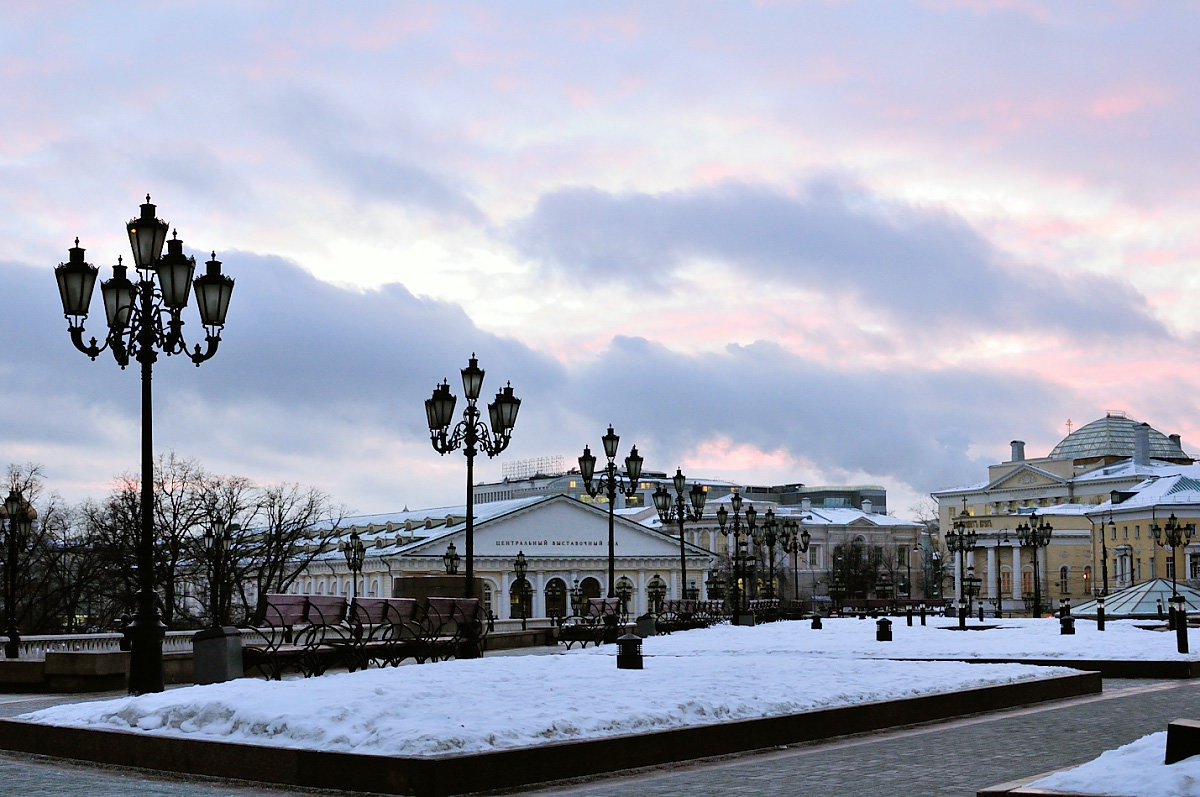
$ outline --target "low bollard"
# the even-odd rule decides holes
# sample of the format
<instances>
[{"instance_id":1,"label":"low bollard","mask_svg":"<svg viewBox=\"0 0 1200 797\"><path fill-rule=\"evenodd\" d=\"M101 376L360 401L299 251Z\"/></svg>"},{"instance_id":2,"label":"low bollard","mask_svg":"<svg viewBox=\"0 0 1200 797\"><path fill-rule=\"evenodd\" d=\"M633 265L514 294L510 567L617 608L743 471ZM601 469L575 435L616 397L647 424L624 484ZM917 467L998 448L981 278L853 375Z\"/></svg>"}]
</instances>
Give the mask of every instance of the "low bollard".
<instances>
[{"instance_id":1,"label":"low bollard","mask_svg":"<svg viewBox=\"0 0 1200 797\"><path fill-rule=\"evenodd\" d=\"M913 624L913 614L911 606L909 606L906 611L906 616L907 626L911 627Z\"/></svg>"},{"instance_id":2,"label":"low bollard","mask_svg":"<svg viewBox=\"0 0 1200 797\"><path fill-rule=\"evenodd\" d=\"M881 618L877 620L877 628L876 639L880 642L887 642L892 641L892 634L891 629L892 621L886 618Z\"/></svg>"},{"instance_id":3,"label":"low bollard","mask_svg":"<svg viewBox=\"0 0 1200 797\"><path fill-rule=\"evenodd\" d=\"M1060 617L1060 635L1075 635L1074 617L1068 615Z\"/></svg>"},{"instance_id":4,"label":"low bollard","mask_svg":"<svg viewBox=\"0 0 1200 797\"><path fill-rule=\"evenodd\" d=\"M812 623L811 628L814 630L822 630L822 621L820 615L814 615L812 619Z\"/></svg>"},{"instance_id":5,"label":"low bollard","mask_svg":"<svg viewBox=\"0 0 1200 797\"><path fill-rule=\"evenodd\" d=\"M980 622L983 622L985 618L984 615L984 607L982 603L978 607L978 618Z\"/></svg>"},{"instance_id":6,"label":"low bollard","mask_svg":"<svg viewBox=\"0 0 1200 797\"><path fill-rule=\"evenodd\" d=\"M1097 631L1105 631L1105 618L1104 595L1097 598Z\"/></svg>"},{"instance_id":7,"label":"low bollard","mask_svg":"<svg viewBox=\"0 0 1200 797\"><path fill-rule=\"evenodd\" d=\"M625 634L617 639L618 652L617 657L617 669L643 669L642 638L634 634Z\"/></svg>"},{"instance_id":8,"label":"low bollard","mask_svg":"<svg viewBox=\"0 0 1200 797\"><path fill-rule=\"evenodd\" d=\"M1173 603L1178 603L1178 608L1173 606L1178 653L1185 654L1189 652L1187 616L1184 599L1181 595L1171 599Z\"/></svg>"},{"instance_id":9,"label":"low bollard","mask_svg":"<svg viewBox=\"0 0 1200 797\"><path fill-rule=\"evenodd\" d=\"M923 603L920 608L920 622L922 626L926 626L926 608Z\"/></svg>"}]
</instances>

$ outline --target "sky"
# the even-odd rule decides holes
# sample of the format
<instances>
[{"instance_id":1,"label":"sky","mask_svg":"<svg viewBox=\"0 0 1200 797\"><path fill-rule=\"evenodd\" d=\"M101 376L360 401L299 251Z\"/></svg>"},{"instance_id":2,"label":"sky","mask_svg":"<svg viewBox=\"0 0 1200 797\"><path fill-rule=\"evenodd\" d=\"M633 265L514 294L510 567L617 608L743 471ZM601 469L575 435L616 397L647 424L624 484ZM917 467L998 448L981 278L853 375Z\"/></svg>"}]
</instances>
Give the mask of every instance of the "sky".
<instances>
[{"instance_id":1,"label":"sky","mask_svg":"<svg viewBox=\"0 0 1200 797\"><path fill-rule=\"evenodd\" d=\"M523 402L510 447L497 458L476 460L478 480L499 480L503 462L596 450L609 423L656 470L755 484L883 484L893 513L910 517L931 491L979 481L1017 438L1042 457L1071 429L1118 409L1200 450L1196 299L1200 253L1198 2L1047 3L1030 0L647 3L156 2L152 3L14 2L0 6L0 280L8 288L0 322L0 463L40 463L49 487L71 501L100 496L139 464L140 378L103 353L94 364L71 346L52 274L77 236L104 279L129 246L122 227L148 195L200 264L214 251L236 283L220 350L198 369L182 357L161 357L154 370L155 450L194 458L214 473L317 486L351 512L370 513L464 502L465 459L431 448L422 403L444 377L463 401L458 372L477 353L488 398L509 382ZM105 332L98 294L86 336ZM195 340L199 318L187 308L185 336Z\"/></svg>"}]
</instances>

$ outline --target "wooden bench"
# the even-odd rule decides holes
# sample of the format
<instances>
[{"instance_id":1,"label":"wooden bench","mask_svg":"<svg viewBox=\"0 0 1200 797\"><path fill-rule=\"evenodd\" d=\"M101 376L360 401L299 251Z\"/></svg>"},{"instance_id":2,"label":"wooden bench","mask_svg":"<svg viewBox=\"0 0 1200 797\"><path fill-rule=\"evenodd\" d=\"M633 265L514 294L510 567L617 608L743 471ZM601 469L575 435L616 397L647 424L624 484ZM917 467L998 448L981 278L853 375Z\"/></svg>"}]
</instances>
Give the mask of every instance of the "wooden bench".
<instances>
[{"instance_id":1,"label":"wooden bench","mask_svg":"<svg viewBox=\"0 0 1200 797\"><path fill-rule=\"evenodd\" d=\"M411 658L422 664L430 655L429 625L425 622L425 606L417 598L356 598L349 608L348 621L352 632L341 658L351 672L371 666L398 666L405 660Z\"/></svg>"},{"instance_id":2,"label":"wooden bench","mask_svg":"<svg viewBox=\"0 0 1200 797\"><path fill-rule=\"evenodd\" d=\"M487 628L482 603L478 598L452 597L431 597L425 599L425 622L428 639L428 659L436 661L453 657L464 658L477 658L482 655Z\"/></svg>"},{"instance_id":3,"label":"wooden bench","mask_svg":"<svg viewBox=\"0 0 1200 797\"><path fill-rule=\"evenodd\" d=\"M267 598L264 626L250 629L259 638L243 645L243 671L259 675L279 681L284 671L294 669L306 677L322 674L338 659L350 638L351 629L345 622L347 603L343 597L270 594Z\"/></svg>"},{"instance_id":4,"label":"wooden bench","mask_svg":"<svg viewBox=\"0 0 1200 797\"><path fill-rule=\"evenodd\" d=\"M611 629L620 623L621 600L618 596L611 598L589 598L580 608L580 613L564 618L558 630L558 641L565 643L568 651L574 643L584 648L589 642L598 645L605 640L606 633L612 634Z\"/></svg>"}]
</instances>

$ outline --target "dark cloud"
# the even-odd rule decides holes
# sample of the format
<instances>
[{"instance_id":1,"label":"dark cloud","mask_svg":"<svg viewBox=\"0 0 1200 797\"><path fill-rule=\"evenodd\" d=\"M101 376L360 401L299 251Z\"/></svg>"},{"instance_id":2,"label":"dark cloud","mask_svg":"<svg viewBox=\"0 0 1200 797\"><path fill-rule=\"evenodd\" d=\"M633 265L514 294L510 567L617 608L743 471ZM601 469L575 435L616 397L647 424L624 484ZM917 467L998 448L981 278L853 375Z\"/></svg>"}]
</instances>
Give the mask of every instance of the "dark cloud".
<instances>
[{"instance_id":1,"label":"dark cloud","mask_svg":"<svg viewBox=\"0 0 1200 797\"><path fill-rule=\"evenodd\" d=\"M837 180L817 180L795 196L741 182L660 194L614 194L591 188L563 189L541 197L531 215L513 224L507 234L519 251L553 273L660 287L693 259L717 259L748 278L859 300L867 311L879 310L914 334L932 327L967 336L1001 330L1065 330L1075 334L1164 336L1164 327L1150 315L1144 297L1127 284L1094 274L1082 280L1005 263L1002 253L956 215L887 200Z\"/></svg>"}]
</instances>

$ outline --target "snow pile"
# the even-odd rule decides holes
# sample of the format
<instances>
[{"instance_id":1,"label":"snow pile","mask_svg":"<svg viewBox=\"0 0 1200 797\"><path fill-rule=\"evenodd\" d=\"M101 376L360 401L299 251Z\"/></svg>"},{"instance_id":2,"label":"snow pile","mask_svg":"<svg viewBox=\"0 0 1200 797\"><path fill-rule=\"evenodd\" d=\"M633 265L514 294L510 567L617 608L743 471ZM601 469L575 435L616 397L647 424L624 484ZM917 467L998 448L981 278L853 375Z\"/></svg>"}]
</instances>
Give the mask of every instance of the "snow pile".
<instances>
[{"instance_id":1,"label":"snow pile","mask_svg":"<svg viewBox=\"0 0 1200 797\"><path fill-rule=\"evenodd\" d=\"M1061 645L1056 623L1014 624L1010 628L965 633L896 623L893 643L876 643L874 622L836 618L815 632L805 622L777 623L750 628L727 626L645 639L645 670L617 670L614 645L555 655L509 655L273 682L253 679L175 689L158 694L58 706L21 717L29 721L254 744L390 755L426 755L494 750L754 718L1002 684L1072 671L1019 665L980 665L957 661L913 662L878 660L879 656L950 655L972 658L999 656L1009 638L1022 655L1046 656ZM1126 630L1106 632L1114 643L1144 649L1168 636L1129 628L1127 632L1143 635L1141 645L1131 645Z\"/></svg>"},{"instance_id":2,"label":"snow pile","mask_svg":"<svg viewBox=\"0 0 1200 797\"><path fill-rule=\"evenodd\" d=\"M1200 756L1194 756L1167 766L1164 762L1167 733L1163 731L1145 736L1131 743L1104 753L1092 761L1073 769L1063 771L1031 783L1027 787L1110 797L1193 797L1200 793Z\"/></svg>"}]
</instances>

